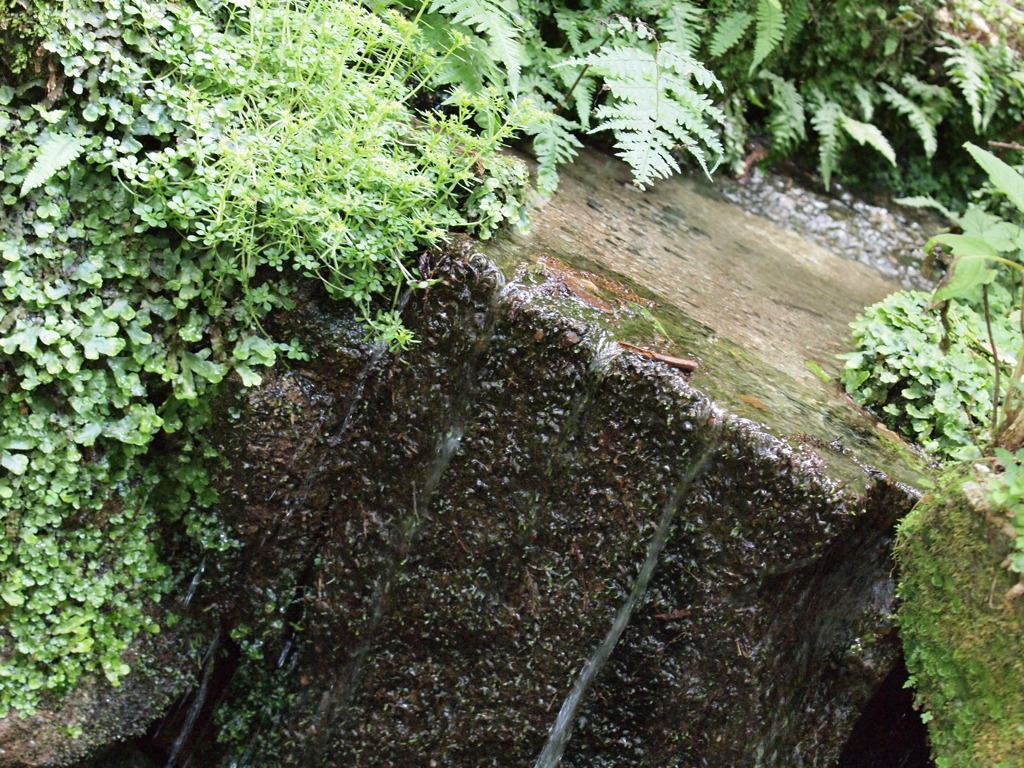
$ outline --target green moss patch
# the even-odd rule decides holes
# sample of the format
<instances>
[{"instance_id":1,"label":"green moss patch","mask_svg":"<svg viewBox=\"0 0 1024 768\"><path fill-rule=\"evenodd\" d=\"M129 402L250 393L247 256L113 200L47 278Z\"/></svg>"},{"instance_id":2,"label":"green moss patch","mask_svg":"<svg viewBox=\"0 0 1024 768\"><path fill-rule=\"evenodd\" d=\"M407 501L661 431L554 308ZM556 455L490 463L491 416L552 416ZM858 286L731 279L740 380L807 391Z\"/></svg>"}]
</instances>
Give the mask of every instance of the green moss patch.
<instances>
[{"instance_id":1,"label":"green moss patch","mask_svg":"<svg viewBox=\"0 0 1024 768\"><path fill-rule=\"evenodd\" d=\"M1024 765L1024 657L1021 653L1024 631L1024 601L1007 599L1006 594L1019 578L1002 566L1013 544L995 521L968 502L961 489L968 477L962 468L945 477L947 491L925 498L901 524L896 553L902 569L899 620L911 680L928 727L938 768L976 767L1013 768Z\"/></svg>"}]
</instances>

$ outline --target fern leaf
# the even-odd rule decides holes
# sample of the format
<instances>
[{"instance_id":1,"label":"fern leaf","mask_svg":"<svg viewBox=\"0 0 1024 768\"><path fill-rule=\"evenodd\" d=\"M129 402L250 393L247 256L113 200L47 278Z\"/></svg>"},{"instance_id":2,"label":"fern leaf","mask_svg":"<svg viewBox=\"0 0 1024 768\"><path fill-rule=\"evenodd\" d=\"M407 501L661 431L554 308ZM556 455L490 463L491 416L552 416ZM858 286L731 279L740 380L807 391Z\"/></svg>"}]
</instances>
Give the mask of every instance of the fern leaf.
<instances>
[{"instance_id":1,"label":"fern leaf","mask_svg":"<svg viewBox=\"0 0 1024 768\"><path fill-rule=\"evenodd\" d=\"M855 120L844 114L840 121L841 128L851 137L862 145L868 145L880 152L892 165L896 166L896 158L893 148L882 132L875 125Z\"/></svg>"},{"instance_id":2,"label":"fern leaf","mask_svg":"<svg viewBox=\"0 0 1024 768\"><path fill-rule=\"evenodd\" d=\"M862 118L865 122L869 122L874 118L875 99L875 95L863 85L857 82L854 86L854 95L861 109Z\"/></svg>"},{"instance_id":3,"label":"fern leaf","mask_svg":"<svg viewBox=\"0 0 1024 768\"><path fill-rule=\"evenodd\" d=\"M901 84L908 95L916 99L923 104L934 105L928 111L938 111L954 103L953 95L948 88L924 82L911 74L905 74L901 80Z\"/></svg>"},{"instance_id":4,"label":"fern leaf","mask_svg":"<svg viewBox=\"0 0 1024 768\"><path fill-rule=\"evenodd\" d=\"M917 208L930 208L935 210L951 221L954 225L959 225L960 219L959 215L951 211L944 205L940 202L929 196L911 196L913 197L899 198L893 200L898 205Z\"/></svg>"},{"instance_id":5,"label":"fern leaf","mask_svg":"<svg viewBox=\"0 0 1024 768\"><path fill-rule=\"evenodd\" d=\"M486 37L490 44L491 57L502 65L507 75L508 88L513 95L518 93L521 70L526 58L521 38L521 21L519 16L517 0L433 0L429 11L446 15L454 22L470 27Z\"/></svg>"},{"instance_id":6,"label":"fern leaf","mask_svg":"<svg viewBox=\"0 0 1024 768\"><path fill-rule=\"evenodd\" d=\"M656 23L660 39L671 43L694 56L699 46L704 27L703 16L706 11L689 2L674 2L661 14Z\"/></svg>"},{"instance_id":7,"label":"fern leaf","mask_svg":"<svg viewBox=\"0 0 1024 768\"><path fill-rule=\"evenodd\" d=\"M819 166L825 187L829 189L831 176L837 166L839 155L843 142L841 123L844 116L842 108L836 103L821 97L819 92L817 99L818 103L811 117L811 123L819 137Z\"/></svg>"},{"instance_id":8,"label":"fern leaf","mask_svg":"<svg viewBox=\"0 0 1024 768\"><path fill-rule=\"evenodd\" d=\"M50 135L48 139L40 145L39 152L24 179L20 192L21 196L49 181L55 174L75 161L82 153L89 142L89 138L62 133Z\"/></svg>"},{"instance_id":9,"label":"fern leaf","mask_svg":"<svg viewBox=\"0 0 1024 768\"><path fill-rule=\"evenodd\" d=\"M808 0L795 0L787 5L786 16L785 29L781 45L785 49L789 49L795 41L810 16L810 9Z\"/></svg>"},{"instance_id":10,"label":"fern leaf","mask_svg":"<svg viewBox=\"0 0 1024 768\"><path fill-rule=\"evenodd\" d=\"M782 40L785 31L786 17L779 0L758 0L756 15L757 19L755 45L753 58L750 68L751 75L776 48Z\"/></svg>"},{"instance_id":11,"label":"fern leaf","mask_svg":"<svg viewBox=\"0 0 1024 768\"><path fill-rule=\"evenodd\" d=\"M619 154L632 167L635 183L642 188L657 178L665 178L680 169L671 151L683 147L709 175L708 154L712 155L715 165L721 159L722 147L717 133L711 126L712 122L722 123L724 117L707 96L696 90L693 82L721 87L714 75L680 48L666 44L656 55L648 50L633 46L618 46L600 50L583 59L568 60L567 64L586 65L596 74L603 76L612 99L597 110L596 116L600 122L594 130L609 130L614 133Z\"/></svg>"},{"instance_id":12,"label":"fern leaf","mask_svg":"<svg viewBox=\"0 0 1024 768\"><path fill-rule=\"evenodd\" d=\"M743 36L753 19L753 15L745 11L736 11L726 17L718 25L712 37L708 53L710 57L715 58L720 56L735 46Z\"/></svg>"},{"instance_id":13,"label":"fern leaf","mask_svg":"<svg viewBox=\"0 0 1024 768\"><path fill-rule=\"evenodd\" d=\"M972 123L977 132L982 133L987 126L989 110L985 109L985 103L992 90L992 84L985 64L972 43L966 43L953 38L955 46L939 48L942 52L949 54L945 66L951 77L963 93L964 97L971 109Z\"/></svg>"},{"instance_id":14,"label":"fern leaf","mask_svg":"<svg viewBox=\"0 0 1024 768\"><path fill-rule=\"evenodd\" d=\"M552 113L548 113L526 128L526 133L534 137L533 148L538 161L537 178L537 189L543 195L550 195L556 190L559 178L556 166L570 161L575 157L582 145L573 132L581 128L578 124Z\"/></svg>"},{"instance_id":15,"label":"fern leaf","mask_svg":"<svg viewBox=\"0 0 1024 768\"><path fill-rule=\"evenodd\" d=\"M771 84L772 89L770 98L773 108L769 116L768 125L771 132L773 149L785 155L806 139L806 114L803 99L793 82L767 71L762 71L760 77Z\"/></svg>"},{"instance_id":16,"label":"fern leaf","mask_svg":"<svg viewBox=\"0 0 1024 768\"><path fill-rule=\"evenodd\" d=\"M436 50L442 51L453 50L443 58L431 78L433 86L455 85L463 87L472 93L481 93L489 83L502 84L505 77L491 57L489 41L464 25L452 23L448 18L440 14L424 14L420 21L419 29L426 42Z\"/></svg>"},{"instance_id":17,"label":"fern leaf","mask_svg":"<svg viewBox=\"0 0 1024 768\"><path fill-rule=\"evenodd\" d=\"M583 27L580 22L579 14L563 10L554 12L553 17L559 30L565 37L569 44L569 49L574 56L582 55L586 53L583 49Z\"/></svg>"},{"instance_id":18,"label":"fern leaf","mask_svg":"<svg viewBox=\"0 0 1024 768\"><path fill-rule=\"evenodd\" d=\"M890 86L884 83L880 86L883 92L883 97L899 112L905 116L922 141L927 158L931 158L937 150L937 143L936 126L929 114L920 106Z\"/></svg>"}]
</instances>

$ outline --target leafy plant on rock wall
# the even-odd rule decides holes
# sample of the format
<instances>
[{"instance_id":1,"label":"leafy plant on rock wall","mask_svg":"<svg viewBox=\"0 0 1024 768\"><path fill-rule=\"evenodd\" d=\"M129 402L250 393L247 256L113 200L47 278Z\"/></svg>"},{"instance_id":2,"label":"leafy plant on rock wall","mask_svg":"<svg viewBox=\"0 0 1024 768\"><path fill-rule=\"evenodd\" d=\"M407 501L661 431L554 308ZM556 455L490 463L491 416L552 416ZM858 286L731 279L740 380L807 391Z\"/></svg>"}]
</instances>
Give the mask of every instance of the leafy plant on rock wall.
<instances>
[{"instance_id":1,"label":"leafy plant on rock wall","mask_svg":"<svg viewBox=\"0 0 1024 768\"><path fill-rule=\"evenodd\" d=\"M897 293L870 309L852 325L859 350L848 355L842 381L856 401L881 410L887 422L943 458L976 459L987 453L998 458L1005 470L990 477L989 496L994 506L1009 513L1017 553L1007 565L1024 573L1024 501L1018 497L1018 468L1024 460L1024 318L1020 288L1024 274L1024 235L1019 218L1024 214L1024 176L991 153L969 143L966 149L987 175L992 186L1017 213L1012 221L975 203L956 219L961 233L937 235L927 242L925 252L934 256L940 245L952 254L945 279L931 297L921 293Z\"/></svg>"},{"instance_id":2,"label":"leafy plant on rock wall","mask_svg":"<svg viewBox=\"0 0 1024 768\"><path fill-rule=\"evenodd\" d=\"M523 169L493 154L512 127L488 99L456 93L444 111L417 113L411 101L440 61L419 43L415 24L393 14L382 19L344 0L315 0L306 4L228 2L196 5L112 0L72 0L58 17L18 4L0 9L0 32L19 43L0 51L0 514L5 531L0 541L0 710L32 711L43 697L67 692L84 672L102 673L115 684L128 672L121 655L139 631L156 631L166 617L158 603L177 578L160 556L169 535L187 535L198 550L233 546L218 521L207 469L216 458L203 438L210 396L229 378L251 386L278 356L303 357L302 350L260 332L259 319L290 304L289 276L314 275L397 344L409 339L388 304L397 289L423 282L404 259L456 225L487 233L504 220L522 215ZM371 316L374 296L385 302L382 314Z\"/></svg>"}]
</instances>

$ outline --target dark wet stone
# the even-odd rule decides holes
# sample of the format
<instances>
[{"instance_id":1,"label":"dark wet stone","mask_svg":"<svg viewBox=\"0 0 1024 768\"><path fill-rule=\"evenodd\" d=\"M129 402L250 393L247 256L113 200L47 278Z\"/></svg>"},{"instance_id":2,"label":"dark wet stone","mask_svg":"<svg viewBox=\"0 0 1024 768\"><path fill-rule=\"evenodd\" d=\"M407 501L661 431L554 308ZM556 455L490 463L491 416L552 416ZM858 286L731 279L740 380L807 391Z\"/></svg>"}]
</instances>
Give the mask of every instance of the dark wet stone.
<instances>
[{"instance_id":1,"label":"dark wet stone","mask_svg":"<svg viewBox=\"0 0 1024 768\"><path fill-rule=\"evenodd\" d=\"M229 578L196 594L196 611L248 630L247 641L262 657L243 662L220 705L253 765L478 766L532 765L576 674L605 634L631 587L666 500L690 467L711 446L711 464L686 492L654 579L603 673L586 698L563 763L567 766L832 765L862 707L897 658L888 556L892 523L914 502L914 491L819 438L782 439L760 424L727 414L673 368L625 351L592 315L600 311L527 270L511 281L470 251L457 251L435 264L442 282L411 300L404 313L421 342L399 357L359 344L314 292L291 319L292 327L345 340L323 349L310 370L284 371L229 403L241 416L224 440L233 464L223 478L225 511L244 543ZM220 748L197 742L196 759L227 765Z\"/></svg>"},{"instance_id":2,"label":"dark wet stone","mask_svg":"<svg viewBox=\"0 0 1024 768\"><path fill-rule=\"evenodd\" d=\"M683 198L724 206L715 195L675 191L624 210L615 170L576 173L574 199L541 210L531 238L480 253L459 245L427 265L437 284L410 299L403 312L419 343L397 356L364 341L356 322L309 285L278 329L317 353L312 361L272 372L260 387L224 395L216 437L228 461L219 478L223 514L241 545L208 565L189 605L188 627L233 644L237 670L201 698L216 705L208 726L191 730L174 766L446 766L476 768L534 765L573 681L607 633L633 585L665 508L681 496L654 578L604 669L585 696L562 764L579 768L607 766L833 766L863 706L897 661L889 554L893 523L914 504L919 462L883 443L874 424L803 367L842 347L835 331L849 318L814 319L835 309L823 277L792 302L780 294L732 312L727 296L694 293L683 311L666 303L705 283L753 297L765 288L752 275L778 273L771 266L669 282L645 283L617 274L610 258L624 252L661 275L667 257L680 269L729 229L674 205ZM699 362L693 375L619 345L619 341ZM840 269L786 240L798 261L819 277ZM166 736L141 745L165 764L170 748ZM888 290L886 282L860 273L864 297ZM763 223L732 254L750 259ZM707 467L690 483L687 473L710 452ZM783 324L767 325L774 306ZM797 279L772 281L779 291Z\"/></svg>"}]
</instances>

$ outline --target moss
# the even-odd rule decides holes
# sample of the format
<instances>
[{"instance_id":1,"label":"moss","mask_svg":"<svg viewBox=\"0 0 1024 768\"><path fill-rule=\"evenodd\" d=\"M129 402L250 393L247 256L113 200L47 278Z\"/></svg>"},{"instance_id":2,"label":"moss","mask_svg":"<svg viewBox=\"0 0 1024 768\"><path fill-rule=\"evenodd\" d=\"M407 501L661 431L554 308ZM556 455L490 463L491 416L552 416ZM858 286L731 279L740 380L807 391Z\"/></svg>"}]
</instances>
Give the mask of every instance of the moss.
<instances>
[{"instance_id":1,"label":"moss","mask_svg":"<svg viewBox=\"0 0 1024 768\"><path fill-rule=\"evenodd\" d=\"M902 523L896 551L902 570L899 593L903 601L898 617L912 683L917 688L917 701L924 711L938 768L985 766L1008 768L1024 767L1024 657L1021 653L1021 638L1024 633L1024 601L1003 598L1018 577L1001 566L1010 549L1010 539L968 502L961 489L969 474L962 468L944 476L940 492L926 497Z\"/></svg>"}]
</instances>

